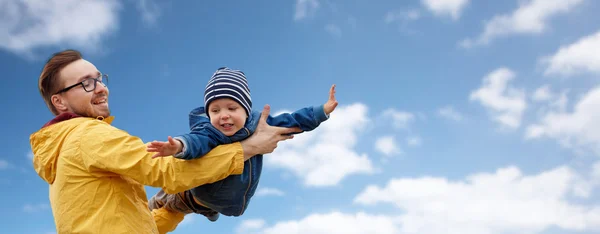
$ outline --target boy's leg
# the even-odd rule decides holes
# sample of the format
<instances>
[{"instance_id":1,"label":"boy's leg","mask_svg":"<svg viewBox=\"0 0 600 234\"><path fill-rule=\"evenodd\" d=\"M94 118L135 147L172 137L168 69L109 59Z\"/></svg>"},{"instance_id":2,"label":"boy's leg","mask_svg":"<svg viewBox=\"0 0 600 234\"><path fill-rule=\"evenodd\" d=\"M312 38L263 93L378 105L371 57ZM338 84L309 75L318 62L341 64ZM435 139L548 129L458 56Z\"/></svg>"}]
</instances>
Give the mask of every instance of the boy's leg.
<instances>
[{"instance_id":1,"label":"boy's leg","mask_svg":"<svg viewBox=\"0 0 600 234\"><path fill-rule=\"evenodd\" d=\"M150 210L158 209L163 207L168 210L185 214L194 213L194 210L187 204L187 200L185 198L185 194L187 191L176 194L167 194L162 190L161 190L156 194L149 200L148 205Z\"/></svg>"},{"instance_id":2,"label":"boy's leg","mask_svg":"<svg viewBox=\"0 0 600 234\"><path fill-rule=\"evenodd\" d=\"M214 222L220 217L219 213L204 206L197 202L189 190L176 194L168 194L161 190L156 194L149 200L148 205L150 210L158 209L163 207L168 210L185 214L193 213L200 214L204 215L210 221Z\"/></svg>"},{"instance_id":3,"label":"boy's leg","mask_svg":"<svg viewBox=\"0 0 600 234\"><path fill-rule=\"evenodd\" d=\"M214 222L218 219L220 215L218 212L211 209L205 206L193 196L193 195L189 190L184 194L183 199L187 201L186 204L188 204L191 209L192 209L194 213L204 215L209 221Z\"/></svg>"}]
</instances>

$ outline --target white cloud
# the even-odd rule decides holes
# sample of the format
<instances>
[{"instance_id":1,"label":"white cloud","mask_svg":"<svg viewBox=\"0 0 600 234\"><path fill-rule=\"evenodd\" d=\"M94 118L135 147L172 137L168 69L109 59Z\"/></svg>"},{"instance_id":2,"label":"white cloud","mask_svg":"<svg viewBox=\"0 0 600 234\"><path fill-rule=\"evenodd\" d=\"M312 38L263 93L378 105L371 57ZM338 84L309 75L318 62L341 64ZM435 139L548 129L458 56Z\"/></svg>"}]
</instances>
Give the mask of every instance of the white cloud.
<instances>
[{"instance_id":1,"label":"white cloud","mask_svg":"<svg viewBox=\"0 0 600 234\"><path fill-rule=\"evenodd\" d=\"M420 146L422 143L422 139L420 137L416 137L417 136L413 137L408 137L407 140L407 144L410 146Z\"/></svg>"},{"instance_id":2,"label":"white cloud","mask_svg":"<svg viewBox=\"0 0 600 234\"><path fill-rule=\"evenodd\" d=\"M298 221L292 220L279 222L272 226L263 228L254 233L265 234L279 234L283 233L290 234L302 234L306 233L315 234L398 234L397 220L381 215L372 215L361 212L354 214L346 214L339 212L332 212L324 214L312 214Z\"/></svg>"},{"instance_id":3,"label":"white cloud","mask_svg":"<svg viewBox=\"0 0 600 234\"><path fill-rule=\"evenodd\" d=\"M242 221L242 222L238 227L236 231L237 233L241 234L254 233L254 231L258 230L264 227L265 225L265 220L261 219L249 219Z\"/></svg>"},{"instance_id":4,"label":"white cloud","mask_svg":"<svg viewBox=\"0 0 600 234\"><path fill-rule=\"evenodd\" d=\"M277 196L281 196L285 195L285 193L279 189L266 187L259 187L255 195L258 196L270 196L268 195Z\"/></svg>"},{"instance_id":5,"label":"white cloud","mask_svg":"<svg viewBox=\"0 0 600 234\"><path fill-rule=\"evenodd\" d=\"M44 1L19 0L15 1L2 1L0 9L1 18L0 23L0 48L28 56L32 55L32 50L47 46L67 45L95 50L100 46L101 40L116 30L118 26L117 12L120 8L119 2L114 0L91 0L87 1L69 0L52 0Z\"/></svg>"},{"instance_id":6,"label":"white cloud","mask_svg":"<svg viewBox=\"0 0 600 234\"><path fill-rule=\"evenodd\" d=\"M587 72L599 74L600 70L600 50L600 30L598 32L580 39L574 43L560 48L554 55L544 57L540 59L541 63L548 64L545 73L547 75L558 75L569 76Z\"/></svg>"},{"instance_id":7,"label":"white cloud","mask_svg":"<svg viewBox=\"0 0 600 234\"><path fill-rule=\"evenodd\" d=\"M511 129L515 129L519 127L521 123L522 114L526 108L525 94L523 90L517 89L509 86L508 83L515 78L514 72L507 68L500 68L493 71L484 77L482 86L470 94L470 101L478 101L494 115L493 119L505 127Z\"/></svg>"},{"instance_id":8,"label":"white cloud","mask_svg":"<svg viewBox=\"0 0 600 234\"><path fill-rule=\"evenodd\" d=\"M3 160L0 159L0 170L7 169L9 166L10 165L7 161Z\"/></svg>"},{"instance_id":9,"label":"white cloud","mask_svg":"<svg viewBox=\"0 0 600 234\"><path fill-rule=\"evenodd\" d=\"M32 160L34 156L33 152L31 151L30 150L27 154L28 159Z\"/></svg>"},{"instance_id":10,"label":"white cloud","mask_svg":"<svg viewBox=\"0 0 600 234\"><path fill-rule=\"evenodd\" d=\"M524 0L519 2L519 6L516 10L509 14L499 15L493 17L490 21L486 22L484 32L476 39L466 39L460 43L464 47L469 47L477 45L488 45L494 38L516 34L540 34L546 31L549 19L562 13L567 13L577 6L581 4L584 0Z\"/></svg>"},{"instance_id":11,"label":"white cloud","mask_svg":"<svg viewBox=\"0 0 600 234\"><path fill-rule=\"evenodd\" d=\"M439 109L438 112L439 115L455 121L459 121L463 120L463 118L462 114L455 110L454 107L450 106L446 106Z\"/></svg>"},{"instance_id":12,"label":"white cloud","mask_svg":"<svg viewBox=\"0 0 600 234\"><path fill-rule=\"evenodd\" d=\"M399 111L392 108L388 108L390 109L385 110L382 115L385 117L390 118L392 119L392 123L394 127L400 129L407 128L409 123L413 121L415 119L415 115L409 112Z\"/></svg>"},{"instance_id":13,"label":"white cloud","mask_svg":"<svg viewBox=\"0 0 600 234\"><path fill-rule=\"evenodd\" d=\"M142 17L143 22L148 26L152 26L156 23L158 18L161 14L159 6L152 0L137 0L137 7Z\"/></svg>"},{"instance_id":14,"label":"white cloud","mask_svg":"<svg viewBox=\"0 0 600 234\"><path fill-rule=\"evenodd\" d=\"M527 129L525 137L527 139L546 137L553 138L560 142L563 146L580 150L583 149L591 149L600 155L600 109L597 107L600 106L600 86L597 86L584 95L575 105L572 112L566 112L563 110L549 112L536 124L530 125Z\"/></svg>"},{"instance_id":15,"label":"white cloud","mask_svg":"<svg viewBox=\"0 0 600 234\"><path fill-rule=\"evenodd\" d=\"M370 174L374 172L373 165L367 154L360 154L354 150L358 140L358 133L371 123L367 115L367 107L362 104L353 104L348 106L338 106L327 121L323 123L315 130L297 135L291 140L282 142L273 153L265 158L265 164L289 170L295 175L302 179L305 185L318 187L336 185L347 176L354 174Z\"/></svg>"},{"instance_id":16,"label":"white cloud","mask_svg":"<svg viewBox=\"0 0 600 234\"><path fill-rule=\"evenodd\" d=\"M553 97L554 96L551 90L549 85L543 85L534 91L532 98L534 101L538 101L538 102L551 100Z\"/></svg>"},{"instance_id":17,"label":"white cloud","mask_svg":"<svg viewBox=\"0 0 600 234\"><path fill-rule=\"evenodd\" d=\"M325 30L330 34L336 37L341 37L342 35L342 31L340 27L334 24L328 24L325 26Z\"/></svg>"},{"instance_id":18,"label":"white cloud","mask_svg":"<svg viewBox=\"0 0 600 234\"><path fill-rule=\"evenodd\" d=\"M395 154L399 154L401 152L393 136L385 136L377 139L375 145L376 150L385 155L386 156L390 156Z\"/></svg>"},{"instance_id":19,"label":"white cloud","mask_svg":"<svg viewBox=\"0 0 600 234\"><path fill-rule=\"evenodd\" d=\"M583 197L579 191L579 185L588 181L569 167L559 167L533 175L523 175L519 169L513 166L499 169L494 173L480 173L471 175L463 180L455 181L437 177L403 178L390 180L384 188L372 184L355 197L355 203L370 206L380 204L393 204L401 211L397 233L432 233L465 234L522 233L537 233L554 226L569 230L600 230L600 207L583 205L568 200L570 195Z\"/></svg>"},{"instance_id":20,"label":"white cloud","mask_svg":"<svg viewBox=\"0 0 600 234\"><path fill-rule=\"evenodd\" d=\"M466 6L469 2L469 0L421 0L421 3L426 6L428 10L429 10L438 16L450 16L454 20L459 19L462 11Z\"/></svg>"},{"instance_id":21,"label":"white cloud","mask_svg":"<svg viewBox=\"0 0 600 234\"><path fill-rule=\"evenodd\" d=\"M24 212L33 213L49 209L49 205L47 204L26 204L25 206L24 204L23 210Z\"/></svg>"},{"instance_id":22,"label":"white cloud","mask_svg":"<svg viewBox=\"0 0 600 234\"><path fill-rule=\"evenodd\" d=\"M296 2L294 18L295 21L301 20L307 17L312 14L314 14L319 7L319 2L316 0L296 0Z\"/></svg>"}]
</instances>

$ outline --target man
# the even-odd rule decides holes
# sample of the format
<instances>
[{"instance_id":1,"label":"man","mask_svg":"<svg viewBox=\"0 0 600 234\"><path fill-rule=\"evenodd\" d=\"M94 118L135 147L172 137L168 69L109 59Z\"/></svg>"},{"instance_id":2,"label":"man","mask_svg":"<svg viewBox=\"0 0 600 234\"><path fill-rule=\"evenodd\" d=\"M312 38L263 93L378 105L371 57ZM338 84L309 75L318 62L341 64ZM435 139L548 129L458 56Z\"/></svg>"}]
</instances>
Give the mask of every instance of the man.
<instances>
[{"instance_id":1,"label":"man","mask_svg":"<svg viewBox=\"0 0 600 234\"><path fill-rule=\"evenodd\" d=\"M108 103L109 90L106 85L107 76L102 74L93 64L83 59L80 53L74 50L66 50L53 55L45 65L39 78L39 90L48 107L56 117L48 122L38 131L31 135L30 141L34 157L34 167L39 176L49 183L49 197L58 233L165 233L174 229L184 216L163 209L149 210L144 185L160 187L167 193L178 193L203 184L212 183L231 175L239 174L243 171L244 161L257 154L271 153L276 147L279 141L292 138L287 134L301 131L296 128L280 128L266 125L269 107L265 105L259 126L253 136L242 142L224 145L215 148L201 159L186 161L170 157L152 159L153 153L147 152L146 146L140 139L110 125L114 117L110 115Z\"/></svg>"}]
</instances>

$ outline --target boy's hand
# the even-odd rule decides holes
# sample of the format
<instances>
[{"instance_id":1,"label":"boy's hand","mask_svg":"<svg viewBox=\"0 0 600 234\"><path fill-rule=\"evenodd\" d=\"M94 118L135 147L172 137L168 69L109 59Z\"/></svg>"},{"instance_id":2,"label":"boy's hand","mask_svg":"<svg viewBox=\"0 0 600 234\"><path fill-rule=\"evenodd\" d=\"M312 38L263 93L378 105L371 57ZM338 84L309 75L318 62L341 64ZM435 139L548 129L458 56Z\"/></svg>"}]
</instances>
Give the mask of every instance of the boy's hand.
<instances>
[{"instance_id":1,"label":"boy's hand","mask_svg":"<svg viewBox=\"0 0 600 234\"><path fill-rule=\"evenodd\" d=\"M148 152L157 152L156 154L151 157L153 158L160 157L171 156L178 153L182 151L183 146L181 142L178 140L173 139L170 135L167 142L163 142L155 141L149 143L147 149Z\"/></svg>"},{"instance_id":2,"label":"boy's hand","mask_svg":"<svg viewBox=\"0 0 600 234\"><path fill-rule=\"evenodd\" d=\"M338 103L335 98L335 85L331 85L333 86L330 89L329 95L329 99L324 105L324 110L326 115L328 115L332 112L333 112L336 107L337 107Z\"/></svg>"}]
</instances>

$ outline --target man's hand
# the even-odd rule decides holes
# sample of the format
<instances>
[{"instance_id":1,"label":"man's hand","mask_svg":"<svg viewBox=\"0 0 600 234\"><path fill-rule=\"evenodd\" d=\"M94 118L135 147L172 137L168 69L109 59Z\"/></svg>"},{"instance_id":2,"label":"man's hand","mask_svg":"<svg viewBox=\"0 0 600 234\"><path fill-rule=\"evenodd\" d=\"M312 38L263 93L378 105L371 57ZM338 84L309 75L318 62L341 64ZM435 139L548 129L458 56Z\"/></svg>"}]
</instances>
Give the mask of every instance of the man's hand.
<instances>
[{"instance_id":1,"label":"man's hand","mask_svg":"<svg viewBox=\"0 0 600 234\"><path fill-rule=\"evenodd\" d=\"M178 153L182 151L183 146L181 142L178 140L173 139L170 135L167 142L163 142L155 141L148 143L147 151L150 152L157 152L152 158L160 157L171 156Z\"/></svg>"},{"instance_id":2,"label":"man's hand","mask_svg":"<svg viewBox=\"0 0 600 234\"><path fill-rule=\"evenodd\" d=\"M326 115L328 115L332 112L334 111L338 104L338 103L335 98L335 85L332 85L330 89L328 101L324 104L324 110Z\"/></svg>"},{"instance_id":3,"label":"man's hand","mask_svg":"<svg viewBox=\"0 0 600 234\"><path fill-rule=\"evenodd\" d=\"M292 139L293 137L292 133L297 133L302 132L300 128L296 127L292 128L288 128L272 126L268 125L266 121L270 111L270 105L265 105L260 117L257 127L255 131L250 137L245 140L241 142L244 153L244 159L246 160L257 154L265 154L273 152L277 146L278 142L283 140Z\"/></svg>"}]
</instances>

